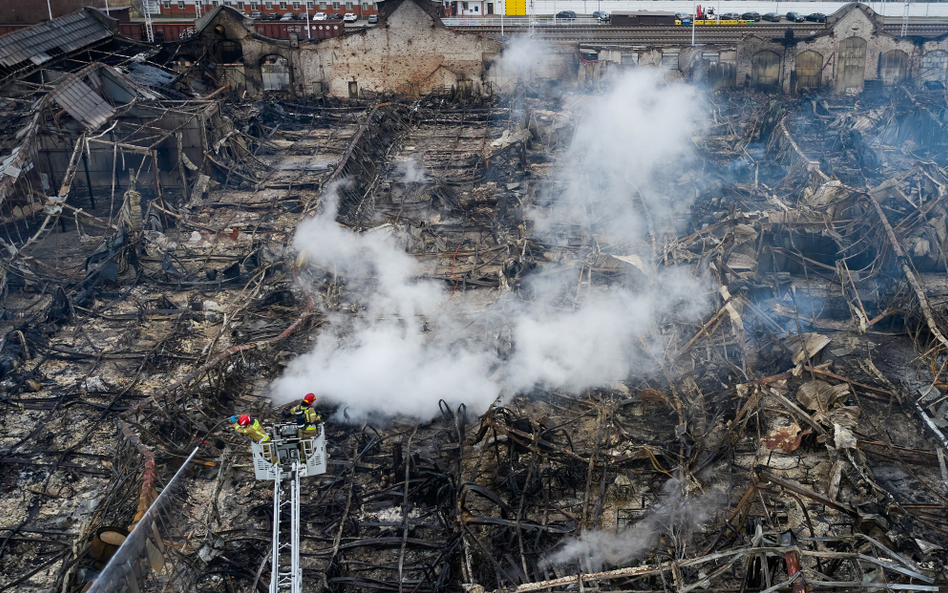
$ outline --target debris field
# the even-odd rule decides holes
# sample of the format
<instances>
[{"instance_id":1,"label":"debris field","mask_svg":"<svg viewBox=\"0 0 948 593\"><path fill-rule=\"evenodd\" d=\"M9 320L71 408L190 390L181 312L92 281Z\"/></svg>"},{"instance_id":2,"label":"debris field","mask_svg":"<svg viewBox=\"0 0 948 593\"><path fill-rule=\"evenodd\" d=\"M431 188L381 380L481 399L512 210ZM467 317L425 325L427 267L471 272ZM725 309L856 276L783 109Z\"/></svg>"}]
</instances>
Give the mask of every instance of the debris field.
<instances>
[{"instance_id":1,"label":"debris field","mask_svg":"<svg viewBox=\"0 0 948 593\"><path fill-rule=\"evenodd\" d=\"M128 530L198 446L174 490L163 549L149 560L156 591L264 591L272 520L271 483L254 481L247 444L226 419L239 410L268 423L287 419L287 407L271 386L335 326L374 315L364 295L375 279L337 270L293 246L296 229L335 206L334 223L355 237L382 233L417 263L412 278L443 290L441 308L466 326L463 340L494 352L501 366L516 367L524 348L496 311L542 301L544 310L575 312L608 294L654 294L672 269L697 280L703 306L683 314L674 290L620 353L592 339L596 359L635 358L627 373L592 386L544 380L485 402L458 401L465 376L442 368L439 397L406 414L369 415L323 393L330 472L304 481L301 534L305 590L409 592L587 590L617 591L938 590L946 584L948 509L948 384L941 379L948 364L946 264L948 205L944 92L904 88L861 99L813 95L791 99L731 90L700 94L701 122L687 129L688 159L659 163L646 187L631 186L621 198L642 226L623 238L597 191L615 191L576 149L608 90L521 87L509 96L474 103L449 95L388 102L188 99L155 91L109 117L110 133L88 132L51 104L40 115L50 131L76 141L67 202L31 213L3 204L3 290L0 443L0 591L82 591L102 570L95 539L104 528ZM203 156L169 163L158 152L183 140L158 122L174 115L208 132ZM97 142L122 157L108 183L83 183L82 153ZM590 189L577 217L545 219L580 176ZM4 104L11 113L32 105L14 96ZM178 187L161 183L157 169L184 180ZM30 192L45 205L48 194L37 181Z\"/></svg>"}]
</instances>

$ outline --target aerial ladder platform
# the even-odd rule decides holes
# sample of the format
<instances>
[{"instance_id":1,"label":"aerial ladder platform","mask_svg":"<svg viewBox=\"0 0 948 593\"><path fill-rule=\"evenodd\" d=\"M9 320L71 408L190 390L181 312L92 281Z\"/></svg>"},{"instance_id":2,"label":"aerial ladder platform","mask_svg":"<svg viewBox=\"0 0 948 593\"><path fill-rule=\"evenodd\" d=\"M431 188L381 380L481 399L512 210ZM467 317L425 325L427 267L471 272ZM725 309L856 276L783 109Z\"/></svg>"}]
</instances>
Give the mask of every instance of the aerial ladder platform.
<instances>
[{"instance_id":1,"label":"aerial ladder platform","mask_svg":"<svg viewBox=\"0 0 948 593\"><path fill-rule=\"evenodd\" d=\"M302 593L302 571L299 560L300 552L300 478L326 474L327 463L324 424L320 422L315 430L303 431L294 422L273 425L271 438L267 442L251 443L256 480L272 480L274 484L270 593Z\"/></svg>"}]
</instances>

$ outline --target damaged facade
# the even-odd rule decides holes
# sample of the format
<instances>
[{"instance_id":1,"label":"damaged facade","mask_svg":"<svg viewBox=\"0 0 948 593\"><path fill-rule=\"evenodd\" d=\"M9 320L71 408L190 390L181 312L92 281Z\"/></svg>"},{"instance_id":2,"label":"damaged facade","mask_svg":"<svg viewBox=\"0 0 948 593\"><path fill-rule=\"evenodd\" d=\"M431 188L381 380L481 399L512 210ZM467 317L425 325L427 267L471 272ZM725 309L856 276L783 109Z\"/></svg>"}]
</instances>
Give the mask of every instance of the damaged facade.
<instances>
[{"instance_id":1,"label":"damaged facade","mask_svg":"<svg viewBox=\"0 0 948 593\"><path fill-rule=\"evenodd\" d=\"M329 96L341 98L368 97L391 92L407 96L420 96L453 88L465 94L482 95L487 65L500 54L502 43L491 38L452 31L441 24L438 5L409 1L387 2L381 11L382 25L348 32L316 43L301 43L297 40L280 41L264 38L252 33L252 21L228 7L219 7L198 21L196 39L180 44L176 52L192 56L209 55L229 73L232 93L256 95L271 91L287 96ZM342 28L342 23L320 22L311 23L311 36L322 37L323 28Z\"/></svg>"},{"instance_id":2,"label":"damaged facade","mask_svg":"<svg viewBox=\"0 0 948 593\"><path fill-rule=\"evenodd\" d=\"M865 88L893 87L904 81L940 86L948 85L948 39L943 36L937 38L899 37L883 32L883 18L865 4L850 4L828 18L826 30L809 37L768 39L752 34L746 35L739 43L731 45L706 45L696 49L691 47L598 47L594 44L587 44L597 59L593 62L580 65L579 81L597 81L611 71L642 65L666 66L684 77L716 87L741 87L770 92L776 91L790 94L807 91L822 90L845 94L861 93Z\"/></svg>"},{"instance_id":3,"label":"damaged facade","mask_svg":"<svg viewBox=\"0 0 948 593\"><path fill-rule=\"evenodd\" d=\"M0 319L0 588L19 591L161 591L265 590L272 519L269 484L253 481L247 441L230 428L229 415L248 412L266 425L285 419L286 401L314 390L326 421L329 473L309 480L302 495L300 542L305 590L406 592L586 590L615 591L940 590L948 583L947 338L948 167L944 93L911 74L892 87L850 99L852 70L835 70L818 94L797 98L722 88L703 94L650 68L597 70L619 81L618 91L552 83L554 69L577 71L573 47L532 73L503 62L499 41L443 30L406 0L388 15L388 27L305 44L254 37L226 8L213 13L194 40L157 47L112 36L107 21L76 19L72 46L55 51L47 39L14 38L19 50L46 48L3 74L0 107L5 133L0 141L2 312ZM906 51L908 73L922 69L924 44L875 36L868 42L865 81L887 51ZM830 34L779 48L836 55L843 40ZM134 549L120 548L120 570L105 568L119 543L141 522ZM641 65L671 61L672 52L653 48L635 58ZM755 53L737 48L731 73L738 81ZM837 21L857 30L870 17L860 8ZM781 61L776 88L802 84ZM400 57L387 68L372 69L389 44ZM380 336L408 352L389 347L354 356ZM322 239L324 249L307 251L299 242ZM0 56L12 54L10 38L0 36ZM410 65L407 47L427 49ZM298 377L288 397L276 387ZM415 308L386 309L404 298Z\"/></svg>"}]
</instances>

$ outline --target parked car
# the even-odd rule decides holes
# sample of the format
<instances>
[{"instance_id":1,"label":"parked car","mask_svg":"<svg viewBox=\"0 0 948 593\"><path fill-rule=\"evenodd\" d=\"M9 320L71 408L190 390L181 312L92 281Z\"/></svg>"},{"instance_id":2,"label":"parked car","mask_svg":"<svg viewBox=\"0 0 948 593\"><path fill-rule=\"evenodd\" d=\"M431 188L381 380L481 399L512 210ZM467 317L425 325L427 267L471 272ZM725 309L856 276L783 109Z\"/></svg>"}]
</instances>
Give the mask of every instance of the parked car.
<instances>
[{"instance_id":1,"label":"parked car","mask_svg":"<svg viewBox=\"0 0 948 593\"><path fill-rule=\"evenodd\" d=\"M728 12L720 15L720 20L725 21L735 21L740 20L740 14L732 12Z\"/></svg>"},{"instance_id":2,"label":"parked car","mask_svg":"<svg viewBox=\"0 0 948 593\"><path fill-rule=\"evenodd\" d=\"M343 14L337 13L333 13L328 16L327 20L330 21L342 21L345 19L344 18Z\"/></svg>"},{"instance_id":3,"label":"parked car","mask_svg":"<svg viewBox=\"0 0 948 593\"><path fill-rule=\"evenodd\" d=\"M805 22L805 17L801 13L797 12L788 12L786 15L786 19L791 22Z\"/></svg>"},{"instance_id":4,"label":"parked car","mask_svg":"<svg viewBox=\"0 0 948 593\"><path fill-rule=\"evenodd\" d=\"M741 20L752 21L756 21L760 20L761 16L758 12L746 12L741 15Z\"/></svg>"},{"instance_id":5,"label":"parked car","mask_svg":"<svg viewBox=\"0 0 948 593\"><path fill-rule=\"evenodd\" d=\"M322 12L318 12L313 15L313 20L316 21L323 21L327 20L327 16L326 13Z\"/></svg>"},{"instance_id":6,"label":"parked car","mask_svg":"<svg viewBox=\"0 0 948 593\"><path fill-rule=\"evenodd\" d=\"M296 15L297 20L299 20L303 21L307 20L307 13L305 12L301 12Z\"/></svg>"},{"instance_id":7,"label":"parked car","mask_svg":"<svg viewBox=\"0 0 948 593\"><path fill-rule=\"evenodd\" d=\"M761 19L764 20L777 23L781 22L781 16L776 13L771 12L765 14L761 16Z\"/></svg>"},{"instance_id":8,"label":"parked car","mask_svg":"<svg viewBox=\"0 0 948 593\"><path fill-rule=\"evenodd\" d=\"M281 16L279 13L268 13L266 16L266 20L271 21L276 21L280 20Z\"/></svg>"},{"instance_id":9,"label":"parked car","mask_svg":"<svg viewBox=\"0 0 948 593\"><path fill-rule=\"evenodd\" d=\"M344 22L353 23L357 21L358 19L357 15L354 13L346 13L344 16Z\"/></svg>"},{"instance_id":10,"label":"parked car","mask_svg":"<svg viewBox=\"0 0 948 593\"><path fill-rule=\"evenodd\" d=\"M576 18L576 12L569 10L564 10L566 11L561 11L556 14L555 17L557 19L572 20Z\"/></svg>"},{"instance_id":11,"label":"parked car","mask_svg":"<svg viewBox=\"0 0 948 593\"><path fill-rule=\"evenodd\" d=\"M279 19L281 22L290 21L296 20L295 15L292 13L286 13Z\"/></svg>"},{"instance_id":12,"label":"parked car","mask_svg":"<svg viewBox=\"0 0 948 593\"><path fill-rule=\"evenodd\" d=\"M250 16L251 19L258 20L263 20L265 15L261 12L252 12Z\"/></svg>"},{"instance_id":13,"label":"parked car","mask_svg":"<svg viewBox=\"0 0 948 593\"><path fill-rule=\"evenodd\" d=\"M591 15L595 18L600 22L608 22L612 19L609 13L605 11L596 11Z\"/></svg>"},{"instance_id":14,"label":"parked car","mask_svg":"<svg viewBox=\"0 0 948 593\"><path fill-rule=\"evenodd\" d=\"M373 14L368 17L367 22L370 24L377 24L378 22L378 18L379 18L377 14Z\"/></svg>"},{"instance_id":15,"label":"parked car","mask_svg":"<svg viewBox=\"0 0 948 593\"><path fill-rule=\"evenodd\" d=\"M812 13L804 17L806 21L816 22L820 22L825 23L826 21L826 15L822 13Z\"/></svg>"}]
</instances>

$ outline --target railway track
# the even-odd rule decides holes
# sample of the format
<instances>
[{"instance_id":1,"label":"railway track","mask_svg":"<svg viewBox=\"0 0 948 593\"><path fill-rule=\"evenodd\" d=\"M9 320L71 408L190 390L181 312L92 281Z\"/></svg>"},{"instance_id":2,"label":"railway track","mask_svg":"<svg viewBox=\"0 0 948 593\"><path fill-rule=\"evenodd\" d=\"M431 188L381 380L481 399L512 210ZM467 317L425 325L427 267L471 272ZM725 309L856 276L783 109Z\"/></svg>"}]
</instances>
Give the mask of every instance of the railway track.
<instances>
[{"instance_id":1,"label":"railway track","mask_svg":"<svg viewBox=\"0 0 948 593\"><path fill-rule=\"evenodd\" d=\"M615 27L607 25L539 25L532 28L526 23L517 22L504 26L503 37L531 34L535 38L548 41L652 43L665 43L674 44L691 42L692 30L690 26L649 26ZM704 43L722 43L738 41L746 34L754 34L766 38L782 38L787 28L792 28L797 38L804 38L826 29L823 23L791 23L769 24L758 23L750 25L704 25L695 28L695 40ZM929 37L948 34L948 23L931 24L909 24L908 35ZM451 29L484 34L495 37L501 37L501 26L456 26ZM901 24L887 24L883 27L886 33L897 35L901 32Z\"/></svg>"},{"instance_id":2,"label":"railway track","mask_svg":"<svg viewBox=\"0 0 948 593\"><path fill-rule=\"evenodd\" d=\"M661 43L691 42L692 29L688 26L664 27L660 26L617 27L605 26L581 26L560 25L556 26L539 26L532 29L534 38L552 41L609 42ZM765 37L783 37L787 26L763 25L735 25L731 26L703 26L695 28L695 38L703 43L737 41L745 34L752 33ZM501 28L497 26L468 26L451 28L493 36L501 36ZM822 24L799 24L792 27L798 37L806 36L825 28ZM519 25L504 27L504 36L531 34L530 26Z\"/></svg>"}]
</instances>

